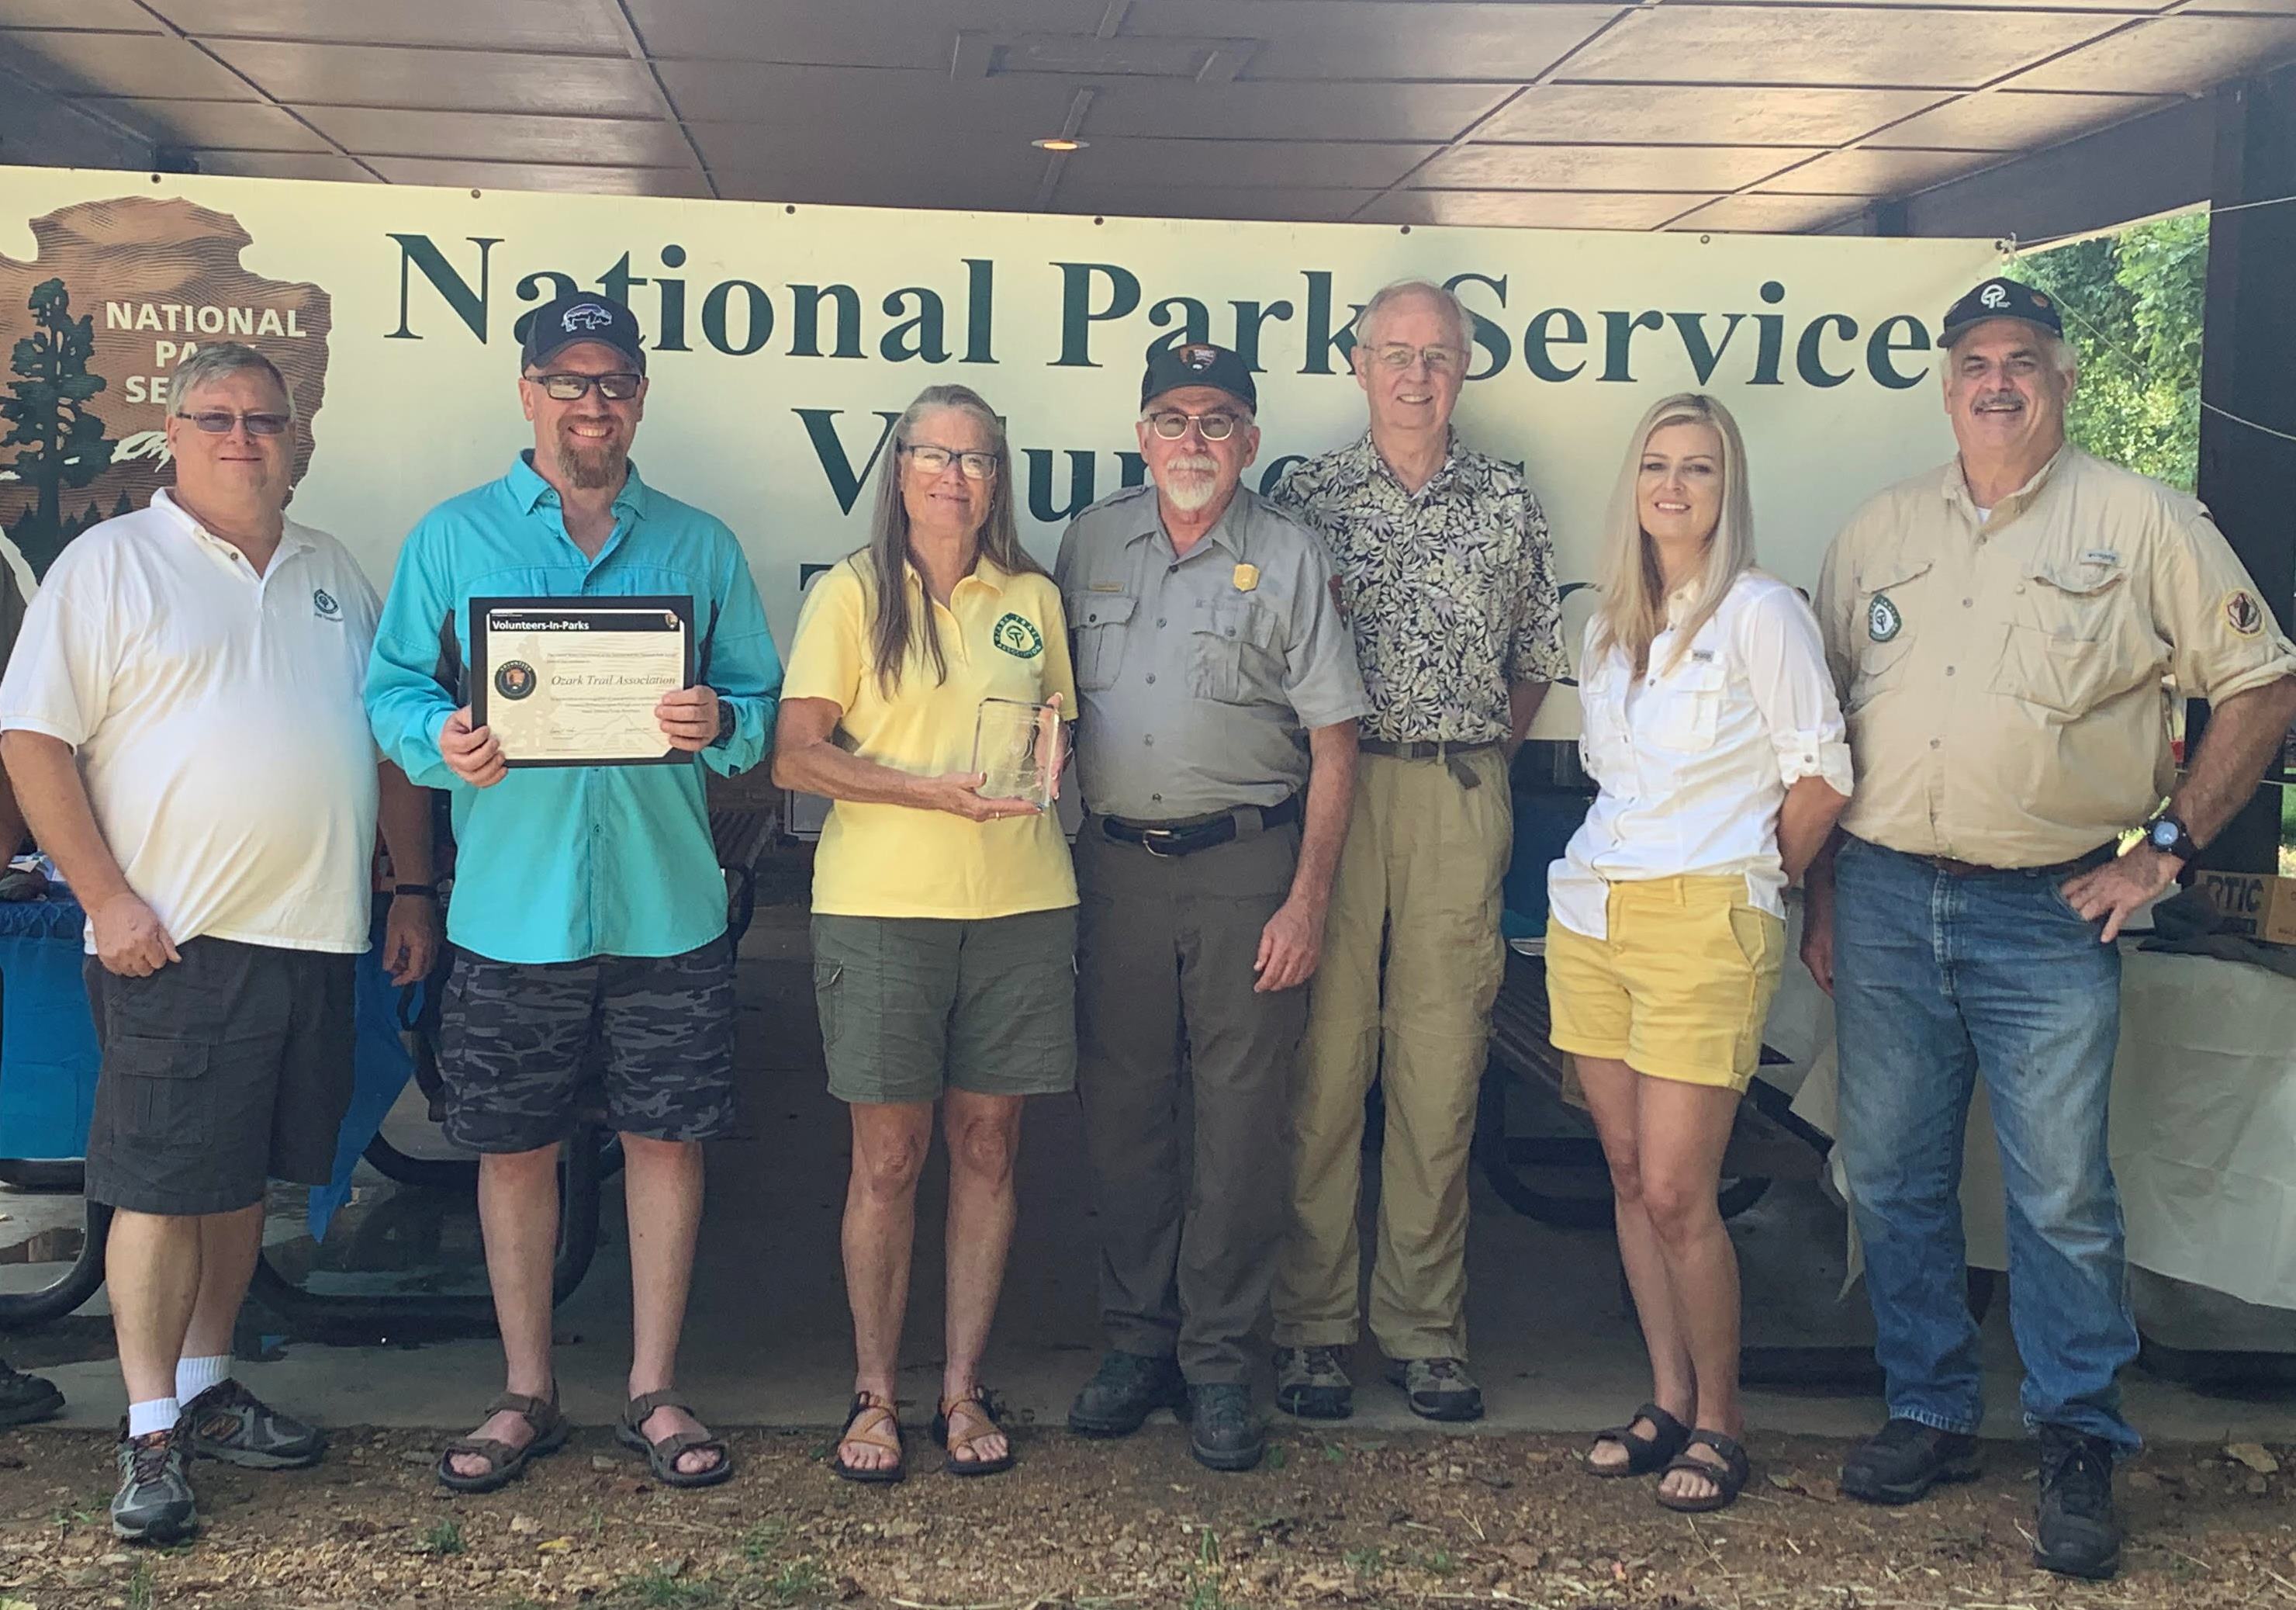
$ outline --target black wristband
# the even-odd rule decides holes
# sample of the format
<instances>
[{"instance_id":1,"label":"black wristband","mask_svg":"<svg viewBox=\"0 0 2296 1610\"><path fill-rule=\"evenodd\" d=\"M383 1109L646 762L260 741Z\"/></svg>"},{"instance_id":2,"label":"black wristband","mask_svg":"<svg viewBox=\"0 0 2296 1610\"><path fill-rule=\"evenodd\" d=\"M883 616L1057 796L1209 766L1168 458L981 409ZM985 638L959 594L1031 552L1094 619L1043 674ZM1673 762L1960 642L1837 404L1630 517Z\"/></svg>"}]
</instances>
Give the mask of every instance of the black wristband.
<instances>
[{"instance_id":1,"label":"black wristband","mask_svg":"<svg viewBox=\"0 0 2296 1610\"><path fill-rule=\"evenodd\" d=\"M436 900L439 897L439 891L435 883L398 883L394 885L392 891L395 897L408 897L427 899Z\"/></svg>"}]
</instances>

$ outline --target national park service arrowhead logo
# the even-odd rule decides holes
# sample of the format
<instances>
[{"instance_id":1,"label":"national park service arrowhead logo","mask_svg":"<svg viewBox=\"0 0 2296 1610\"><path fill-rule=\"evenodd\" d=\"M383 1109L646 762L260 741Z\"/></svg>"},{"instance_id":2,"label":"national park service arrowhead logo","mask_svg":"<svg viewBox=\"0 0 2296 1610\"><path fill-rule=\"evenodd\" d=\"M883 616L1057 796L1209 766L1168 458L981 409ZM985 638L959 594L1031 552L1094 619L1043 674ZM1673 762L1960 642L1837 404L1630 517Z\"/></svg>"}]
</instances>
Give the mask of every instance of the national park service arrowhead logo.
<instances>
[{"instance_id":1,"label":"national park service arrowhead logo","mask_svg":"<svg viewBox=\"0 0 2296 1610\"><path fill-rule=\"evenodd\" d=\"M180 198L127 197L68 206L29 223L37 248L29 263L0 257L0 349L8 355L0 392L0 525L39 577L70 538L96 522L147 505L152 492L167 482L166 396L173 369L204 343L233 339L255 347L278 366L297 402L293 475L299 481L314 451L311 423L323 403L332 302L321 287L259 279L240 264L251 238L234 218Z\"/></svg>"}]
</instances>

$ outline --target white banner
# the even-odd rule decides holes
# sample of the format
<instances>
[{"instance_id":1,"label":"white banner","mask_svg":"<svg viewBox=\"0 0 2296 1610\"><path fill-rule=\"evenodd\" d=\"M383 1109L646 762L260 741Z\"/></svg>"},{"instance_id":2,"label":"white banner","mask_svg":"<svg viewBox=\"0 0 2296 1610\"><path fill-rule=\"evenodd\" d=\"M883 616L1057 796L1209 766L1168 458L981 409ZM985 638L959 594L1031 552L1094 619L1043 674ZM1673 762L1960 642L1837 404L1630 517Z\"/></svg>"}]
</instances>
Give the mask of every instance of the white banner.
<instances>
[{"instance_id":1,"label":"white banner","mask_svg":"<svg viewBox=\"0 0 2296 1610\"><path fill-rule=\"evenodd\" d=\"M971 384L1009 420L1023 534L1047 560L1068 515L1141 475L1132 432L1145 351L1155 342L1206 339L1238 349L1259 367L1263 448L1248 483L1360 432L1364 409L1346 360L1346 324L1373 290L1414 275L1452 283L1478 316L1477 350L1456 423L1469 443L1524 465L1549 514L1565 584L1589 577L1602 515L1633 421L1667 390L1709 389L1735 411L1748 436L1762 563L1806 588L1839 522L1874 489L1950 456L1931 338L1944 308L1998 263L1994 242L1196 222L901 211L0 168L0 522L37 571L86 524L144 501L165 479L160 427L168 372L203 340L247 339L282 364L304 415L295 516L340 537L384 586L406 530L433 503L502 472L532 438L515 396L521 316L562 290L595 286L630 303L652 348L652 388L636 455L650 483L720 515L741 535L784 645L805 578L864 541L868 476L893 417L927 383ZM1551 700L1538 731L1560 736L1576 728L1572 701Z\"/></svg>"}]
</instances>

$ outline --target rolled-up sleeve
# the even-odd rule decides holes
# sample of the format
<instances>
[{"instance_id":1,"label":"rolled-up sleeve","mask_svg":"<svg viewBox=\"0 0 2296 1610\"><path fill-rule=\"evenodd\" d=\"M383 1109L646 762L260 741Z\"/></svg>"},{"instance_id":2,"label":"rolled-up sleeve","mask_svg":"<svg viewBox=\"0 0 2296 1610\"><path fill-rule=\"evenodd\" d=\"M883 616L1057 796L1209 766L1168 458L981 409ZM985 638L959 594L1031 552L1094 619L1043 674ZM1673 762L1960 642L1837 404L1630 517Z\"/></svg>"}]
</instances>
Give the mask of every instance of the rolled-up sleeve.
<instances>
[{"instance_id":1,"label":"rolled-up sleeve","mask_svg":"<svg viewBox=\"0 0 2296 1610\"><path fill-rule=\"evenodd\" d=\"M1332 566L1320 539L1301 526L1305 538L1294 572L1283 684L1300 726L1312 729L1358 719L1371 710L1357 661L1353 636L1340 616L1332 588Z\"/></svg>"},{"instance_id":2,"label":"rolled-up sleeve","mask_svg":"<svg viewBox=\"0 0 2296 1610\"><path fill-rule=\"evenodd\" d=\"M724 743L709 744L700 752L706 767L722 776L734 776L755 767L770 750L784 673L746 556L730 530L722 531L722 541L728 554L718 579L717 616L707 680L734 715L733 729Z\"/></svg>"},{"instance_id":3,"label":"rolled-up sleeve","mask_svg":"<svg viewBox=\"0 0 2296 1610\"><path fill-rule=\"evenodd\" d=\"M365 702L380 752L420 786L452 789L464 786L444 762L439 746L439 732L457 707L462 656L457 623L452 619L455 597L438 557L452 538L434 514L417 525L403 548L378 623L365 688Z\"/></svg>"},{"instance_id":4,"label":"rolled-up sleeve","mask_svg":"<svg viewBox=\"0 0 2296 1610\"><path fill-rule=\"evenodd\" d=\"M2170 521L2157 538L2157 562L2148 568L2152 585L2151 609L2171 644L2171 671L2182 693L2218 702L2296 673L2296 652L2229 543L2198 505L2185 519Z\"/></svg>"},{"instance_id":5,"label":"rolled-up sleeve","mask_svg":"<svg viewBox=\"0 0 2296 1610\"><path fill-rule=\"evenodd\" d=\"M1754 701L1767 729L1783 784L1788 787L1814 776L1846 799L1853 793L1853 772L1843 718L1816 616L1792 588L1770 588L1740 616L1738 649Z\"/></svg>"}]
</instances>

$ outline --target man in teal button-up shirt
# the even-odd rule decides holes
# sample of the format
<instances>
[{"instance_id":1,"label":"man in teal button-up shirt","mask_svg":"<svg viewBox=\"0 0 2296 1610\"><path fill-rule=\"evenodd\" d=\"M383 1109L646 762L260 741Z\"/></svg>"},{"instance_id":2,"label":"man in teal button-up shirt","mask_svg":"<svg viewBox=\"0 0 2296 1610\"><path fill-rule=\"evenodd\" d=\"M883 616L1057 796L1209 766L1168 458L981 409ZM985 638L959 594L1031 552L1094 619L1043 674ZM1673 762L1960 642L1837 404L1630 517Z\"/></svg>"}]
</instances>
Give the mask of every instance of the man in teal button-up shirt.
<instances>
[{"instance_id":1,"label":"man in teal button-up shirt","mask_svg":"<svg viewBox=\"0 0 2296 1610\"><path fill-rule=\"evenodd\" d=\"M723 522L647 486L627 457L649 385L636 321L619 302L576 292L535 312L523 346L520 393L536 442L504 477L440 505L417 525L402 553L377 636L365 697L378 743L416 782L450 791L458 855L447 935L461 952L445 1005L440 1059L448 1138L481 1153L480 1218L509 1377L484 1426L441 1456L439 1478L456 1491L491 1491L564 1440L549 1353L559 1146L570 1128L577 1080L594 1052L605 1066L608 1118L624 1139L632 1244L635 1324L625 1440L645 1445L657 1478L671 1485L709 1485L732 1474L729 1450L702 1428L671 1388L703 1189L701 1144L732 1127L734 988L724 885L707 820L703 767L731 776L768 753L782 670L742 550ZM685 595L693 602L695 686L664 696L654 711L668 743L700 763L506 769L497 741L471 721L466 626L472 596Z\"/></svg>"}]
</instances>

